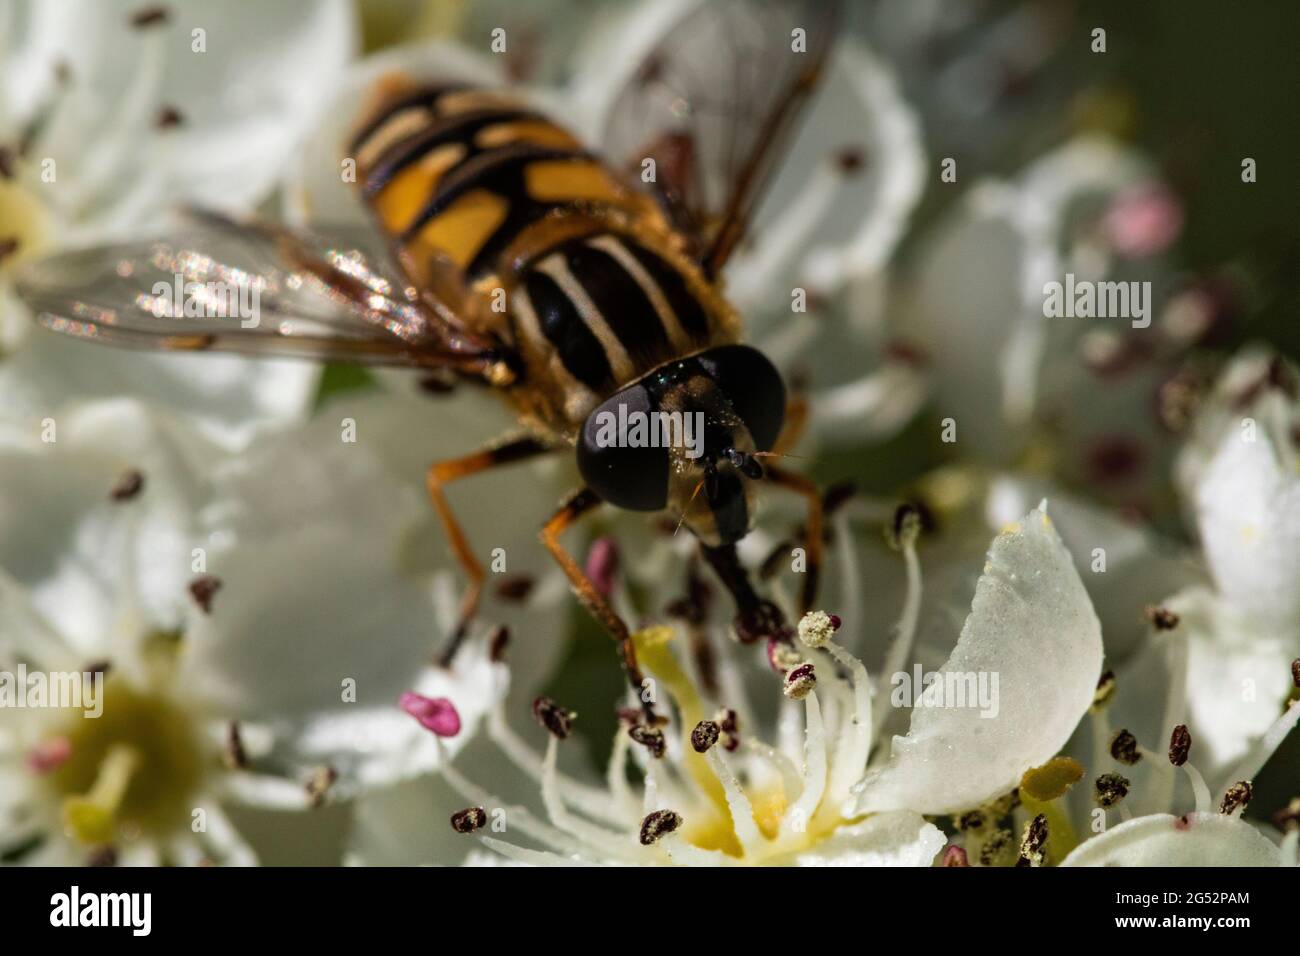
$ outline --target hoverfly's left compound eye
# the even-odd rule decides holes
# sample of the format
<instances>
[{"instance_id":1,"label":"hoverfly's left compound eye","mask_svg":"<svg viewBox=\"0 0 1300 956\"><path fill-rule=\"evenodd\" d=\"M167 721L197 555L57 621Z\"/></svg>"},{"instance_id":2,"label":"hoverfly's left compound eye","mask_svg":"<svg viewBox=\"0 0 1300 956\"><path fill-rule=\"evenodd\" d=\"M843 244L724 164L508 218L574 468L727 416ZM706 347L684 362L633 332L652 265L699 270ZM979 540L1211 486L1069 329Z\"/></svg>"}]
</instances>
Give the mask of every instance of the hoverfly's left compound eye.
<instances>
[{"instance_id":1,"label":"hoverfly's left compound eye","mask_svg":"<svg viewBox=\"0 0 1300 956\"><path fill-rule=\"evenodd\" d=\"M659 511L667 506L669 465L668 450L664 447L649 447L643 442L630 443L627 425L629 421L650 419L651 399L646 387L633 385L612 396L590 413L584 425L577 449L578 468L586 484L604 500L617 507L637 511Z\"/></svg>"},{"instance_id":2,"label":"hoverfly's left compound eye","mask_svg":"<svg viewBox=\"0 0 1300 956\"><path fill-rule=\"evenodd\" d=\"M786 396L785 387L778 371L762 353L751 347L742 345L719 346L697 356L708 375L715 381L751 433L756 450L769 451L780 434L784 421Z\"/></svg>"}]
</instances>

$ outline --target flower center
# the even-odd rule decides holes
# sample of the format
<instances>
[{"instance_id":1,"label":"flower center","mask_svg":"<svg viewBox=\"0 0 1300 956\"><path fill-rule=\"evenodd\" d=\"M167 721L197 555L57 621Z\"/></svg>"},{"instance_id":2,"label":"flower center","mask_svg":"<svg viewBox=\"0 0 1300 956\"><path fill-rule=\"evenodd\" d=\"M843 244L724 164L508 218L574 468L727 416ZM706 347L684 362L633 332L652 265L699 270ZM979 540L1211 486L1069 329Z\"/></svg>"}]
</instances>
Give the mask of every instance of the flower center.
<instances>
[{"instance_id":1,"label":"flower center","mask_svg":"<svg viewBox=\"0 0 1300 956\"><path fill-rule=\"evenodd\" d=\"M71 835L84 844L97 845L144 835L159 835L186 824L191 813L190 799L197 789L204 770L197 733L188 714L164 697L141 692L110 676L105 682L102 716L92 719L79 714L62 729L71 746L68 758L44 778L62 799L64 821Z\"/></svg>"},{"instance_id":2,"label":"flower center","mask_svg":"<svg viewBox=\"0 0 1300 956\"><path fill-rule=\"evenodd\" d=\"M18 184L17 180L0 176L0 277L10 274L18 262L38 254L48 242L48 219L44 206L31 191Z\"/></svg>"}]
</instances>

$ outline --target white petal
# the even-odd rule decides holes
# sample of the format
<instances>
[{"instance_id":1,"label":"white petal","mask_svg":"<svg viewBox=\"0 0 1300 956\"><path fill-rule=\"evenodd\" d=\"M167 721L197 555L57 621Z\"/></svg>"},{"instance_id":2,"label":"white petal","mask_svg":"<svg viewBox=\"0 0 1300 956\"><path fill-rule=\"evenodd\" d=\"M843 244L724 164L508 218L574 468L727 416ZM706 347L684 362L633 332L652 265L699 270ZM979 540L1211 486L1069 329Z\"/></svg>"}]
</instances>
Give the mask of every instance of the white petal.
<instances>
[{"instance_id":1,"label":"white petal","mask_svg":"<svg viewBox=\"0 0 1300 956\"><path fill-rule=\"evenodd\" d=\"M859 822L840 827L829 837L807 851L797 853L778 863L799 866L874 867L928 867L947 841L939 828L927 822L920 814L904 811L873 815Z\"/></svg>"},{"instance_id":2,"label":"white petal","mask_svg":"<svg viewBox=\"0 0 1300 956\"><path fill-rule=\"evenodd\" d=\"M0 394L5 400L0 416L38 432L41 420L72 400L88 401L130 395L152 403L188 420L202 435L235 451L247 445L259 432L301 419L308 411L316 389L320 369L312 363L289 360L262 360L226 355L191 355L157 354L109 348L33 328L18 351L0 363Z\"/></svg>"},{"instance_id":3,"label":"white petal","mask_svg":"<svg viewBox=\"0 0 1300 956\"><path fill-rule=\"evenodd\" d=\"M1296 637L1300 619L1300 500L1300 479L1295 472L1293 457L1278 449L1261 427L1252 433L1237 428L1226 431L1202 476L1196 492L1197 519L1206 556L1220 593L1280 636Z\"/></svg>"},{"instance_id":4,"label":"white petal","mask_svg":"<svg viewBox=\"0 0 1300 956\"><path fill-rule=\"evenodd\" d=\"M991 546L985 571L977 585L972 608L955 649L939 674L986 675L989 689L997 677L997 716L983 717L979 706L915 708L907 737L895 737L889 762L863 779L857 801L858 812L905 809L931 814L953 812L975 806L1011 790L1026 770L1045 762L1061 750L1092 700L1103 660L1100 626L1072 559L1041 507L999 535Z\"/></svg>"},{"instance_id":5,"label":"white petal","mask_svg":"<svg viewBox=\"0 0 1300 956\"><path fill-rule=\"evenodd\" d=\"M1279 850L1252 826L1237 818L1214 813L1193 813L1182 819L1164 813L1140 817L1120 824L1080 845L1062 862L1061 866L1153 866L1204 867L1279 866Z\"/></svg>"}]
</instances>

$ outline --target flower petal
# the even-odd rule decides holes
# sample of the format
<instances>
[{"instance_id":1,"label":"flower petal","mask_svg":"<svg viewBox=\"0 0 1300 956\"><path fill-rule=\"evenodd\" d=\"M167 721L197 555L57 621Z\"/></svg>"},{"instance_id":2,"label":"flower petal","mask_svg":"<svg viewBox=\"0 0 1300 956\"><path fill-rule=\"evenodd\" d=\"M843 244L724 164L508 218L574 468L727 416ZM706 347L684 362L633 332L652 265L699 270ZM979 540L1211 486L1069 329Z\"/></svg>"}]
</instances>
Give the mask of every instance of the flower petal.
<instances>
[{"instance_id":1,"label":"flower petal","mask_svg":"<svg viewBox=\"0 0 1300 956\"><path fill-rule=\"evenodd\" d=\"M773 861L773 865L858 867L928 867L947 841L941 830L916 813L903 811L873 815L859 822L839 827L832 835L809 850L793 854L788 859Z\"/></svg>"},{"instance_id":2,"label":"flower petal","mask_svg":"<svg viewBox=\"0 0 1300 956\"><path fill-rule=\"evenodd\" d=\"M938 674L969 678L984 674L993 693L996 715L986 718L979 706L915 708L907 737L895 737L889 763L873 771L858 785L857 812L910 809L929 814L955 812L981 804L1013 789L1026 769L1043 764L1062 749L1092 700L1102 663L1101 628L1072 560L1046 515L1043 505L995 538L968 617L954 651Z\"/></svg>"},{"instance_id":3,"label":"flower petal","mask_svg":"<svg viewBox=\"0 0 1300 956\"><path fill-rule=\"evenodd\" d=\"M1281 863L1278 849L1252 826L1238 818L1214 813L1193 813L1183 817L1161 814L1139 817L1120 824L1080 845L1062 862L1061 866L1141 866L1216 867L1277 866Z\"/></svg>"}]
</instances>

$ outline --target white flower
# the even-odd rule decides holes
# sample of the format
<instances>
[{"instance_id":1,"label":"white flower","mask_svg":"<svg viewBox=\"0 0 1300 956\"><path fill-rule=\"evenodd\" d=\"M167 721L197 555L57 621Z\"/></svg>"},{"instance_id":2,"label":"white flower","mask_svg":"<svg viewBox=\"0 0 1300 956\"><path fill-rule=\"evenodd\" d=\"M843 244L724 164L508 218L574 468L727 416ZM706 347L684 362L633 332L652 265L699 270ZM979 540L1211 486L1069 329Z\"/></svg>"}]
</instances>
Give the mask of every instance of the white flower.
<instances>
[{"instance_id":1,"label":"white flower","mask_svg":"<svg viewBox=\"0 0 1300 956\"><path fill-rule=\"evenodd\" d=\"M769 677L752 687L735 654L724 651L714 625L684 624L690 649L666 626L636 634L640 664L673 711L666 726L649 726L636 708L622 711L604 786L592 786L558 770L562 742L582 720L542 697L533 711L549 732L545 757L538 758L507 726L500 710L488 721L489 735L509 761L540 784L542 813L506 802L453 764L441 768L442 781L472 806L452 824L510 859L527 863L735 865L929 865L945 842L944 835L920 815L970 807L1013 790L1024 773L1057 753L1092 700L1101 658L1100 631L1073 565L1042 510L1035 510L994 542L967 627L943 673L974 667L999 675L1009 691L996 714L929 718L918 700L911 739L895 739L893 756L869 761L881 721L874 712L891 703L884 680L871 681L862 663L839 642L844 639L831 615L809 614L799 627L815 647L773 640L767 656L787 688L799 681L803 698L774 706L776 683ZM911 537L902 538L910 585L884 674L909 660L920 599L920 571ZM368 811L363 800L356 843L361 860L371 851L390 861L393 848L403 845L403 824ZM629 763L636 766L641 787L628 784ZM628 600L623 584L615 596Z\"/></svg>"},{"instance_id":2,"label":"white flower","mask_svg":"<svg viewBox=\"0 0 1300 956\"><path fill-rule=\"evenodd\" d=\"M59 411L55 441L43 442L10 425L0 433L0 585L0 659L6 672L106 670L101 719L46 708L23 710L0 729L0 789L5 805L0 841L6 851L30 850L38 861L251 862L255 854L225 817L228 802L295 810L426 772L442 759L438 746L396 706L403 691L454 702L463 724L453 748L470 737L494 690L484 623L447 669L428 665L446 639L458 596L446 571L436 577L413 544L425 535L426 505L416 488L392 476L376 446L394 430L379 408L352 407L358 441L344 442L333 414L304 428L258 439L244 454L230 455L170 416L123 399ZM550 604L533 602L528 607L494 608L494 619L552 627Z\"/></svg>"},{"instance_id":3,"label":"white flower","mask_svg":"<svg viewBox=\"0 0 1300 956\"><path fill-rule=\"evenodd\" d=\"M317 374L309 364L245 359L132 354L97 348L39 331L8 289L13 272L35 256L69 246L151 236L168 226L180 205L195 204L237 212L248 211L268 196L296 139L321 106L319 91L334 82L353 46L352 12L345 0L321 2L202 4L188 0L154 8L134 3L57 0L0 4L0 247L10 254L0 254L0 346L12 353L0 367L0 392L6 396L4 415L38 423L63 401L129 393L154 398L189 416L206 434L232 445L244 444L262 425L294 420L307 410Z\"/></svg>"}]
</instances>

